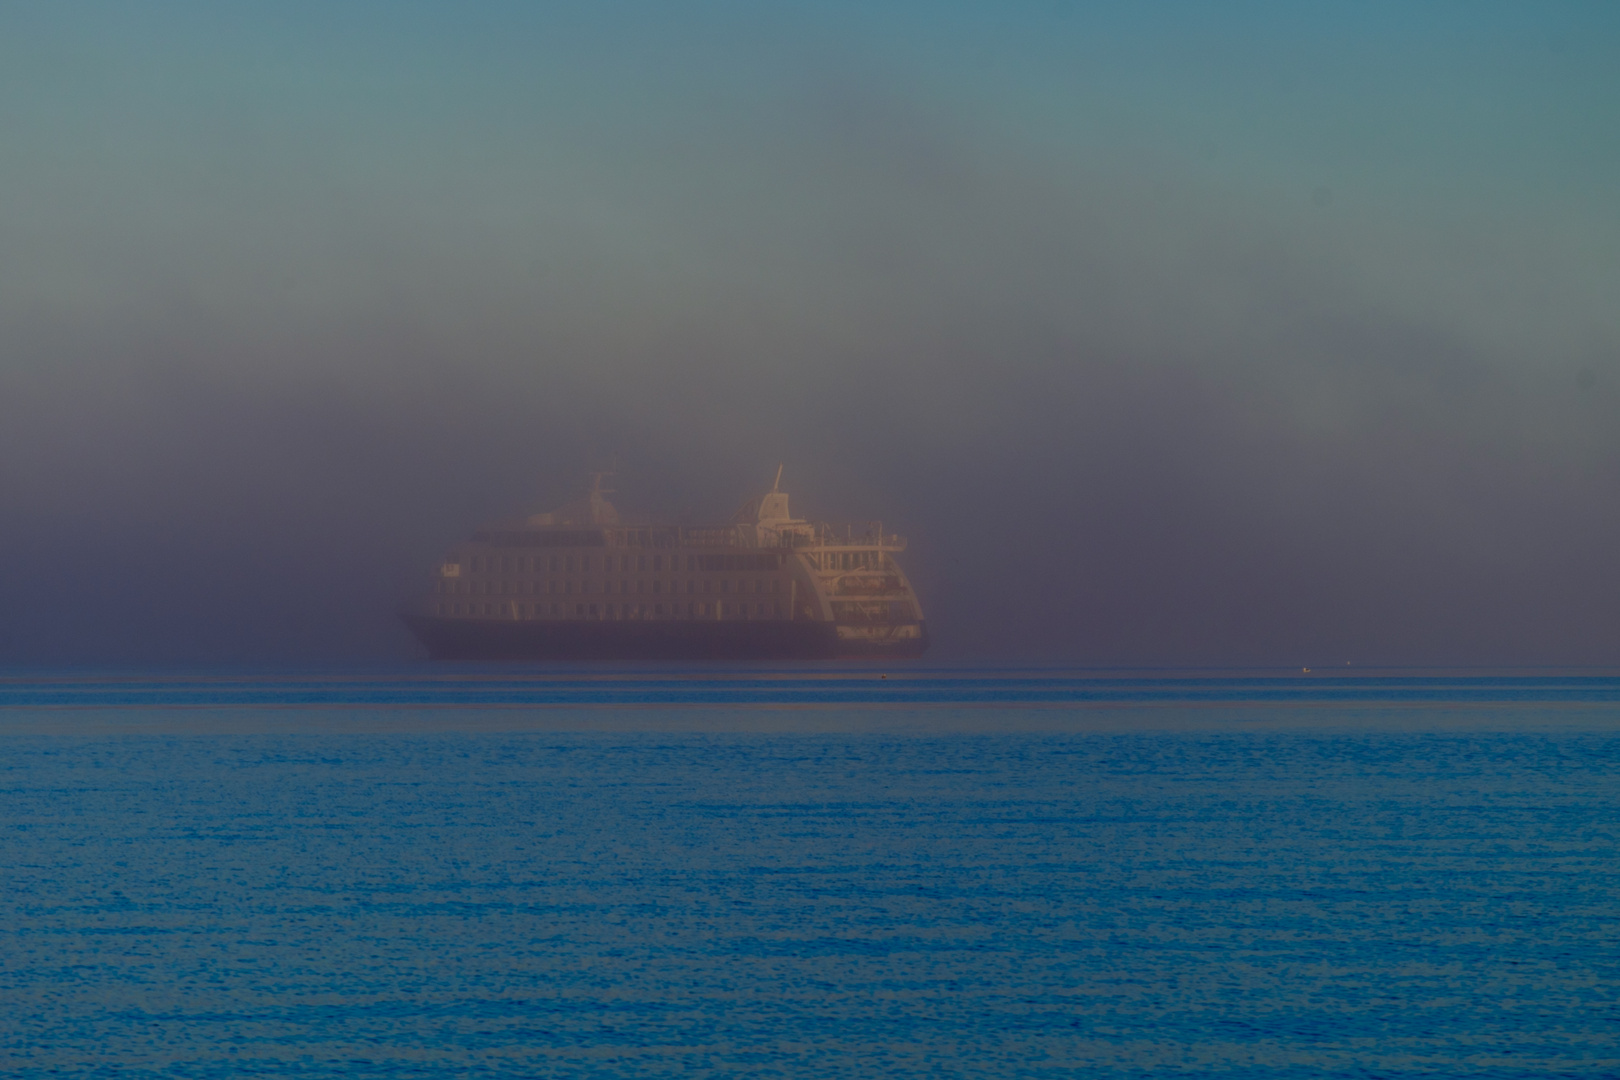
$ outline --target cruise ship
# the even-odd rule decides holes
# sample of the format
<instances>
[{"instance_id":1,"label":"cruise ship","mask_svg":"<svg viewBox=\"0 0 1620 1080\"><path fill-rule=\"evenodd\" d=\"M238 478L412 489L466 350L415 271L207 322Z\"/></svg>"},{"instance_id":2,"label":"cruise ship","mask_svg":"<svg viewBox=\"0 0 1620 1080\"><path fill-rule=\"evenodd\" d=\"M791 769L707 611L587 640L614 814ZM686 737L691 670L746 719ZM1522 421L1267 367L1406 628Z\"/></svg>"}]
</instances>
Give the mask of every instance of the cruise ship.
<instances>
[{"instance_id":1,"label":"cruise ship","mask_svg":"<svg viewBox=\"0 0 1620 1080\"><path fill-rule=\"evenodd\" d=\"M916 657L928 647L928 631L916 596L897 559L906 541L883 532L881 524L840 528L791 517L779 470L770 491L747 502L728 523L696 526L625 521L609 501L598 472L584 497L553 512L486 526L453 549L433 572L430 589L401 616L435 659L787 659Z\"/></svg>"}]
</instances>

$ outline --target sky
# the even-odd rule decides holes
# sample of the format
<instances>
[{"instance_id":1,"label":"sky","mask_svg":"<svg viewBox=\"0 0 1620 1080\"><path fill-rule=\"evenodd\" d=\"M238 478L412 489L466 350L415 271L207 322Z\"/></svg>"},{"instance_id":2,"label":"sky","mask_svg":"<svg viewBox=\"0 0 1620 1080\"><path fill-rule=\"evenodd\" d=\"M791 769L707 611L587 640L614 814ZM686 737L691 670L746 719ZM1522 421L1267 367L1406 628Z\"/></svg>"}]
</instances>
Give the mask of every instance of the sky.
<instances>
[{"instance_id":1,"label":"sky","mask_svg":"<svg viewBox=\"0 0 1620 1080\"><path fill-rule=\"evenodd\" d=\"M720 519L783 471L796 513L831 521L879 519L911 540L906 559L942 662L1153 666L1620 665L1620 72L1620 9L1609 3L676 4L592 3L18 3L0 15L0 665L385 661L419 656L395 615L440 555L478 523L561 504L593 465L614 460L621 511Z\"/></svg>"}]
</instances>

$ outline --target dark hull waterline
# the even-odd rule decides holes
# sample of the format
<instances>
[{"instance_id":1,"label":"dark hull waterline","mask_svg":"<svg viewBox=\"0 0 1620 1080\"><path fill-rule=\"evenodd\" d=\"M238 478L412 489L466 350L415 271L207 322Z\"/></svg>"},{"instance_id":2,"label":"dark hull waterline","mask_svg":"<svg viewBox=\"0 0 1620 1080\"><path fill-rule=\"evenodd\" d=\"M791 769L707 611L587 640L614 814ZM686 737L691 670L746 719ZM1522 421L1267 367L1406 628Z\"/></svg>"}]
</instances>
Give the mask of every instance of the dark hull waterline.
<instances>
[{"instance_id":1,"label":"dark hull waterline","mask_svg":"<svg viewBox=\"0 0 1620 1080\"><path fill-rule=\"evenodd\" d=\"M855 640L840 639L835 624L815 621L776 621L509 620L446 618L406 613L401 617L435 660L513 660L586 659L627 660L687 659L692 660L882 658L920 657L929 643L925 624L918 626L918 636Z\"/></svg>"}]
</instances>

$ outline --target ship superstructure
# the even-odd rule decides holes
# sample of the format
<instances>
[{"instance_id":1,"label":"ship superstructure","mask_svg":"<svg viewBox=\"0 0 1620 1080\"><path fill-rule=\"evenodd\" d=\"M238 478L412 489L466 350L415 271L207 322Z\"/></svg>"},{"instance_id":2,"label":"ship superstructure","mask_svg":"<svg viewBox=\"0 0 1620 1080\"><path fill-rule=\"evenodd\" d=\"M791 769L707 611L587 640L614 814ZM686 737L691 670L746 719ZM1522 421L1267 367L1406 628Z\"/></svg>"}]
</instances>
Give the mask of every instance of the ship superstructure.
<instances>
[{"instance_id":1,"label":"ship superstructure","mask_svg":"<svg viewBox=\"0 0 1620 1080\"><path fill-rule=\"evenodd\" d=\"M896 557L907 546L901 537L884 533L880 523L840 529L791 517L779 470L771 491L749 502L726 524L700 526L628 522L620 517L596 473L586 496L556 511L480 529L446 556L434 572L429 592L402 617L435 658L487 659L604 658L781 658L917 656L929 641L920 605Z\"/></svg>"}]
</instances>

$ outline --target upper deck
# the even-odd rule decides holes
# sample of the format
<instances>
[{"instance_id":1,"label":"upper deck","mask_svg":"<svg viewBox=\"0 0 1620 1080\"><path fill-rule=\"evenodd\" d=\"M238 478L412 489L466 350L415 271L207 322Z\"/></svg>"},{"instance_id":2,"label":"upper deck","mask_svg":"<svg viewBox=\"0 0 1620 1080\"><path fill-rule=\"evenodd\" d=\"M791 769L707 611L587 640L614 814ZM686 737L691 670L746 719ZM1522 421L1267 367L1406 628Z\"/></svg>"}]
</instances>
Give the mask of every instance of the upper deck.
<instances>
[{"instance_id":1,"label":"upper deck","mask_svg":"<svg viewBox=\"0 0 1620 1080\"><path fill-rule=\"evenodd\" d=\"M907 541L896 534L883 534L880 528L870 528L858 537L848 528L841 537L832 526L821 524L801 530L762 530L756 525L739 524L686 526L676 525L648 525L617 527L537 526L518 524L478 529L472 537L472 543L504 548L577 548L684 549L742 548L808 552L903 551Z\"/></svg>"}]
</instances>

